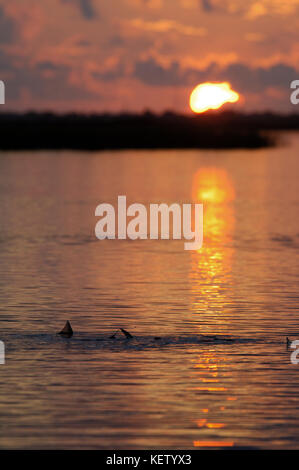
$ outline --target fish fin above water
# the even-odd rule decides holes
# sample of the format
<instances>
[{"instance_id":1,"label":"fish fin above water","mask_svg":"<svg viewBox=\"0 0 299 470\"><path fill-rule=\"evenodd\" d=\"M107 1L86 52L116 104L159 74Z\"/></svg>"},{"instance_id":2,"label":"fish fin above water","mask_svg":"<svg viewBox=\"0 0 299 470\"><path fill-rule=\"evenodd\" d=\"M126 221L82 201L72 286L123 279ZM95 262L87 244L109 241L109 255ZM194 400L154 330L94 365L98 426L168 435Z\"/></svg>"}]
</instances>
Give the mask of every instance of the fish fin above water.
<instances>
[{"instance_id":1,"label":"fish fin above water","mask_svg":"<svg viewBox=\"0 0 299 470\"><path fill-rule=\"evenodd\" d=\"M71 337L73 335L73 331L70 322L67 320L64 327L58 334L59 334L66 337Z\"/></svg>"},{"instance_id":2,"label":"fish fin above water","mask_svg":"<svg viewBox=\"0 0 299 470\"><path fill-rule=\"evenodd\" d=\"M129 332L122 328L120 328L120 329L127 339L132 339L133 337Z\"/></svg>"}]
</instances>

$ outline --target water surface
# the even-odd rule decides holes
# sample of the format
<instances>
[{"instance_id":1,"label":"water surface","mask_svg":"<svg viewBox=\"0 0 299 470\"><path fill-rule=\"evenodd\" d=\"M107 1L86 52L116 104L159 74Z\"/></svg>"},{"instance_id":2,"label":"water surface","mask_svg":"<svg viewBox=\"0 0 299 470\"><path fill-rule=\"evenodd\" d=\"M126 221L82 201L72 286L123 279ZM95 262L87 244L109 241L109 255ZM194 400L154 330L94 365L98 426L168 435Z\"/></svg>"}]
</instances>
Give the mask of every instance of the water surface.
<instances>
[{"instance_id":1,"label":"water surface","mask_svg":"<svg viewBox=\"0 0 299 470\"><path fill-rule=\"evenodd\" d=\"M6 347L6 364L0 366L0 448L186 449L214 447L299 448L299 366L291 364L284 337L299 338L298 312L299 252L298 134L289 134L285 139L288 145L259 150L209 151L131 151L94 153L72 152L0 153L0 332ZM129 203L204 202L204 245L199 252L184 251L183 241L151 240L97 240L94 234L96 206L103 201L116 204L118 195L126 195ZM68 318L76 333L70 341L55 335ZM114 342L107 337L119 327L126 328L136 337L129 342L120 336Z\"/></svg>"}]
</instances>

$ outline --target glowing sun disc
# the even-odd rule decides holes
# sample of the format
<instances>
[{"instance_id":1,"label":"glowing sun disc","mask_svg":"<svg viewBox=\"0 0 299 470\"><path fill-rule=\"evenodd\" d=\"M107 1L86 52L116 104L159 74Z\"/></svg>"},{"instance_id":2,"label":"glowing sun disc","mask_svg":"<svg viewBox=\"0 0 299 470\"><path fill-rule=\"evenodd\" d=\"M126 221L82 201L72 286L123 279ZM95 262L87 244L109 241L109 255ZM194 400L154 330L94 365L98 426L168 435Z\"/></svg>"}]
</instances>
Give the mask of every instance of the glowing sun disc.
<instances>
[{"instance_id":1,"label":"glowing sun disc","mask_svg":"<svg viewBox=\"0 0 299 470\"><path fill-rule=\"evenodd\" d=\"M211 83L207 82L198 85L195 87L190 96L190 107L193 112L198 113L202 113L210 109L217 109L221 107L224 103L233 103L239 100L239 94L233 90L228 82L218 83Z\"/></svg>"}]
</instances>

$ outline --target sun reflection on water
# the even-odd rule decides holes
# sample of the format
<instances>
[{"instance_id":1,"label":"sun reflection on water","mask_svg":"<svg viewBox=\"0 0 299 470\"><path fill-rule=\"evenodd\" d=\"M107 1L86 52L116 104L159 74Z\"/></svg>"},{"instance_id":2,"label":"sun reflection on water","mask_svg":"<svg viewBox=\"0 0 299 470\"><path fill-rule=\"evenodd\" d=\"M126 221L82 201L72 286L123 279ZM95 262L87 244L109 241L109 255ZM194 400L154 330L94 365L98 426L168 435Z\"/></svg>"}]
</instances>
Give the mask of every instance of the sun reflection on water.
<instances>
[{"instance_id":1,"label":"sun reflection on water","mask_svg":"<svg viewBox=\"0 0 299 470\"><path fill-rule=\"evenodd\" d=\"M198 169L193 178L192 197L195 202L203 203L204 209L204 234L203 247L192 255L192 265L190 276L192 294L192 312L196 315L194 319L200 329L200 333L215 334L227 329L228 325L223 323L221 319L221 314L226 302L226 289L230 289L230 279L232 267L232 261L234 250L232 241L235 223L234 207L235 191L232 181L226 170L212 167Z\"/></svg>"},{"instance_id":2,"label":"sun reflection on water","mask_svg":"<svg viewBox=\"0 0 299 470\"><path fill-rule=\"evenodd\" d=\"M225 434L227 426L225 422L225 417L226 403L230 395L228 390L226 376L229 375L227 361L225 356L220 356L212 349L202 351L192 359L192 379L196 378L198 385L191 389L196 396L200 404L206 406L203 408L199 408L198 415L194 421L195 426L198 430L198 439L193 441L193 447L225 447L234 445L233 441L227 439L231 430L227 430L228 434Z\"/></svg>"},{"instance_id":3,"label":"sun reflection on water","mask_svg":"<svg viewBox=\"0 0 299 470\"><path fill-rule=\"evenodd\" d=\"M226 293L231 287L231 276L234 248L232 243L235 225L234 203L235 193L233 183L227 171L223 169L211 167L198 169L193 178L192 200L204 204L204 238L202 248L192 254L190 277L192 296L192 303L191 307L194 322L199 334L226 334L229 330L228 322L223 313L228 302ZM200 403L205 405L201 410L195 422L199 432L199 439L192 442L195 447L230 447L235 444L222 432L226 430L226 424L222 418L225 408L225 404L230 393L225 380L226 358L220 357L212 350L201 352L194 360L192 367L192 374L196 375L197 383L193 390L198 396ZM222 405L215 415L214 407L216 398L218 403Z\"/></svg>"}]
</instances>

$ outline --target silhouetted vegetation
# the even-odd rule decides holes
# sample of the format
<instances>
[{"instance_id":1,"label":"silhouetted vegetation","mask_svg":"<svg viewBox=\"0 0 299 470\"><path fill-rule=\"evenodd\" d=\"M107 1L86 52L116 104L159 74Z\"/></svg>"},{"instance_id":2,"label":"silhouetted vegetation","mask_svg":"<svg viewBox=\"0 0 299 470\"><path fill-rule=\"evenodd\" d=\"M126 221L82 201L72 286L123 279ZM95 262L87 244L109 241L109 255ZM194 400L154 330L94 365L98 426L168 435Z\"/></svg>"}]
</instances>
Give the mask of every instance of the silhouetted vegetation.
<instances>
[{"instance_id":1,"label":"silhouetted vegetation","mask_svg":"<svg viewBox=\"0 0 299 470\"><path fill-rule=\"evenodd\" d=\"M72 113L63 115L30 112L25 114L4 113L0 114L1 137L0 146L1 150L56 149L100 150L111 149L206 148L255 148L272 145L274 142L272 134L264 131L283 129L299 129L299 114L284 116L269 113L261 114L243 114L231 112L211 112L200 115L179 115L169 112L159 116L148 112L139 115L131 114L112 115L108 114L96 115L85 115Z\"/></svg>"}]
</instances>

